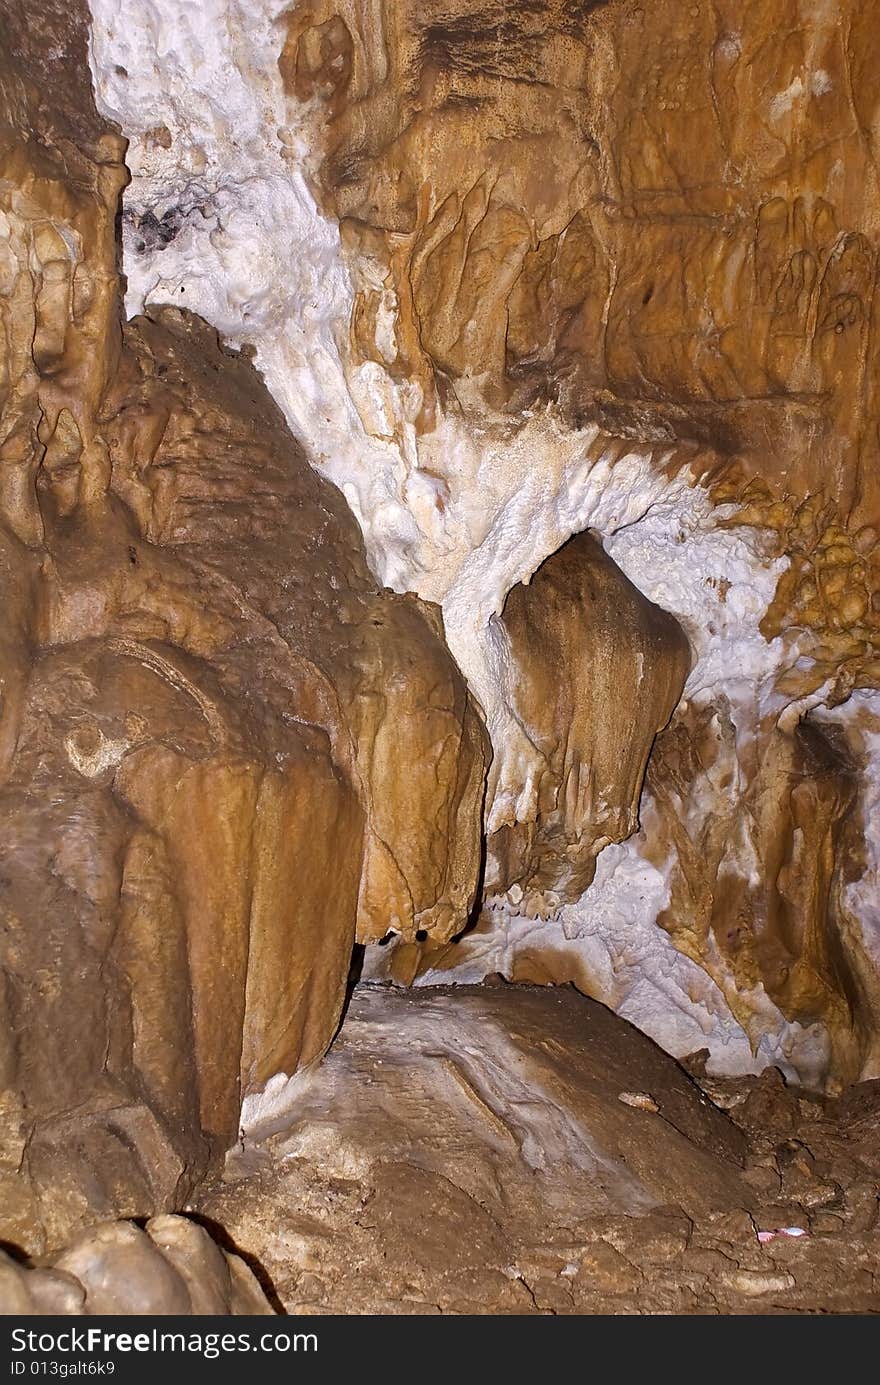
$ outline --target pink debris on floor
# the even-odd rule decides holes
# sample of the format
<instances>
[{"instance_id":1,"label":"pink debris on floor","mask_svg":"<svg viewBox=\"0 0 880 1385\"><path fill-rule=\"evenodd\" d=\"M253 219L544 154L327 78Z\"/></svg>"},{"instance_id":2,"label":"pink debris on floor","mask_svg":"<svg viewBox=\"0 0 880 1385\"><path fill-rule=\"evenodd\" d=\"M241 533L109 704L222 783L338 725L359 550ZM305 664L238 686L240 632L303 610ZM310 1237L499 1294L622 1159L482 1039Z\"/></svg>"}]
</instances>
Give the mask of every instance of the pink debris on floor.
<instances>
[{"instance_id":1,"label":"pink debris on floor","mask_svg":"<svg viewBox=\"0 0 880 1385\"><path fill-rule=\"evenodd\" d=\"M757 1233L757 1239L762 1244L768 1243L781 1236L795 1238L805 1237L810 1234L804 1228L794 1226L770 1230L759 1230Z\"/></svg>"}]
</instances>

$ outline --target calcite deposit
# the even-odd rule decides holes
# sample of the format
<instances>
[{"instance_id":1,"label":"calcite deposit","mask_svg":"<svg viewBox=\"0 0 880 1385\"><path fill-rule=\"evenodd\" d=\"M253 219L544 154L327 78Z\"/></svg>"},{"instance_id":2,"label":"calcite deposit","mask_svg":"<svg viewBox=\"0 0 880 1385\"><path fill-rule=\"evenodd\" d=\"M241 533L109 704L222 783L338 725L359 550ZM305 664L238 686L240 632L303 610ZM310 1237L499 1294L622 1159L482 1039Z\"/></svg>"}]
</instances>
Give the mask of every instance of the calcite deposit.
<instances>
[{"instance_id":1,"label":"calcite deposit","mask_svg":"<svg viewBox=\"0 0 880 1385\"><path fill-rule=\"evenodd\" d=\"M533 0L43 0L0 0L0 928L0 1238L42 1255L88 1224L182 1209L237 1138L243 1102L322 1060L359 976L410 983L571 982L681 1058L696 1054L714 1077L773 1069L820 1092L880 1076L880 532L877 278L880 0Z\"/></svg>"},{"instance_id":2,"label":"calcite deposit","mask_svg":"<svg viewBox=\"0 0 880 1385\"><path fill-rule=\"evenodd\" d=\"M85 15L47 8L41 29L12 7L6 15L0 160L3 241L0 542L5 567L2 618L2 996L0 1083L3 1092L2 1237L39 1250L86 1220L173 1208L236 1136L242 1093L322 1056L339 1023L354 944L388 932L446 938L463 928L477 891L485 757L483 729L462 677L445 648L441 615L413 598L381 591L368 570L356 524L339 492L310 468L248 359L223 349L211 327L177 307L122 327L115 231L125 145L93 111L85 62Z\"/></svg>"},{"instance_id":3,"label":"calcite deposit","mask_svg":"<svg viewBox=\"0 0 880 1385\"><path fill-rule=\"evenodd\" d=\"M401 990L363 986L356 991L342 1034L320 1067L247 1102L245 1138L227 1162L223 1183L205 1189L201 1207L259 1259L290 1314L463 1314L876 1313L880 1307L880 1145L880 1083L858 1084L841 1099L821 1098L786 1085L777 1069L736 1079L692 1078L634 1027L568 987L508 986L490 985Z\"/></svg>"},{"instance_id":4,"label":"calcite deposit","mask_svg":"<svg viewBox=\"0 0 880 1385\"><path fill-rule=\"evenodd\" d=\"M401 978L452 971L472 981L492 968L582 983L680 1055L707 1042L718 1070L749 1071L771 1061L818 1084L877 1071L876 930L864 903L877 879L863 824L874 781L877 550L876 171L876 4L642 4L635 0L547 0L525 7L474 0L248 0L214 0L203 6L93 0L90 54L98 105L130 138L123 232L129 309L185 299L235 343L251 343L264 378L317 469L340 486L363 530L369 562L383 582L441 603L449 646L484 714L494 750L486 803L488 909L476 933L451 949L406 944L392 966ZM606 637L620 692L568 706L563 691L600 635L574 578L542 701L534 679L550 630L511 659L503 622L571 536L589 532L642 595L678 620L692 647L683 701L665 674L640 685L627 625ZM671 715L642 792L643 758ZM615 784L606 772L626 742Z\"/></svg>"},{"instance_id":5,"label":"calcite deposit","mask_svg":"<svg viewBox=\"0 0 880 1385\"><path fill-rule=\"evenodd\" d=\"M523 727L543 765L534 782L532 810L498 826L487 841L487 892L516 891L530 913L578 900L593 881L597 856L606 845L627 839L635 829L646 764L657 732L665 727L680 697L691 662L686 634L668 614L646 600L588 533L572 539L542 565L529 584L514 586L490 632L498 665L499 683L514 719ZM507 768L503 750L494 756L490 784L494 788Z\"/></svg>"}]
</instances>

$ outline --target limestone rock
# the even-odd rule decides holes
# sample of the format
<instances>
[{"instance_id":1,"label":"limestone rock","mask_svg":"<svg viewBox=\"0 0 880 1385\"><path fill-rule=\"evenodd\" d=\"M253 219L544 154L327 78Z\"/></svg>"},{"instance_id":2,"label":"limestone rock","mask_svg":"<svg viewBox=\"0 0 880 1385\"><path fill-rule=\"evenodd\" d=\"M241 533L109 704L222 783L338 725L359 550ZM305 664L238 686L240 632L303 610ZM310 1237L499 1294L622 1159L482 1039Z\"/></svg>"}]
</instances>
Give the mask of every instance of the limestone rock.
<instances>
[{"instance_id":1,"label":"limestone rock","mask_svg":"<svg viewBox=\"0 0 880 1385\"><path fill-rule=\"evenodd\" d=\"M563 1226L575 1209L605 1212L624 1205L636 1217L661 1204L676 1203L688 1210L737 1205L748 1195L739 1177L745 1146L741 1133L721 1111L705 1100L677 1064L634 1028L568 987L437 987L429 991L370 985L356 990L342 1035L321 1067L244 1104L244 1153L231 1156L229 1170L248 1166L247 1148L265 1140L283 1157L317 1159L327 1176L369 1182L377 1159L384 1165L407 1163L417 1145L419 1166L464 1191L475 1202L489 1207L546 1204L546 1214ZM655 1099L655 1112L631 1109L618 1098L638 1081L646 1083Z\"/></svg>"},{"instance_id":2,"label":"limestone rock","mask_svg":"<svg viewBox=\"0 0 880 1385\"><path fill-rule=\"evenodd\" d=\"M695 4L544 0L524 14L478 0L384 3L380 22L365 25L361 0L327 0L292 13L279 66L292 95L320 102L327 126L321 181L328 203L369 254L384 261L400 307L398 368L455 377L480 375L495 398L565 399L570 409L598 408L606 422L638 427L639 418L745 459L756 474L802 496L818 489L875 520L878 497L870 476L878 402L872 384L878 190L873 157L877 110L872 74L877 45L872 6L848 0L831 14L792 0L779 5ZM357 321L375 321L378 300L365 292ZM347 56L334 60L326 36L330 28Z\"/></svg>"},{"instance_id":3,"label":"limestone rock","mask_svg":"<svg viewBox=\"0 0 880 1385\"><path fill-rule=\"evenodd\" d=\"M880 612L877 350L876 4L730 3L550 0L518 7L472 0L316 0L278 13L271 0L221 4L222 25L178 2L94 0L91 60L99 102L131 138L123 233L129 308L187 300L234 342L251 344L271 390L317 468L341 488L359 521L372 567L392 587L440 602L449 645L483 711L496 755L486 817L490 890L510 883L460 946L403 944L392 964L400 977L456 968L463 981L494 971L536 979L575 979L681 1055L709 1046L714 1071L751 1072L772 1064L815 1085L878 1072L877 840ZM546 763L571 749L560 727L552 750L531 740L504 685L503 607L573 536L590 531L639 592L677 619L690 641L694 662L640 807L640 831L616 844L633 813L635 742L604 814L569 810ZM371 899L387 894L401 917L398 865L380 848L370 851ZM602 744L620 745L630 718L628 695L603 714ZM663 727L670 709L656 688L639 737ZM547 834L570 863L568 884L554 890ZM668 749L677 736L691 742L692 770L682 775ZM168 62L184 32L200 64ZM592 638L572 612L568 639Z\"/></svg>"},{"instance_id":4,"label":"limestone rock","mask_svg":"<svg viewBox=\"0 0 880 1385\"><path fill-rule=\"evenodd\" d=\"M806 1027L821 1020L832 1050L826 1060L839 1082L853 1080L861 1073L874 1041L875 1003L860 979L866 969L862 941L849 927L845 909L846 874L853 869L853 808L858 790L858 765L838 728L803 720L788 733L775 724L759 726L750 743L738 735L730 707L707 706L698 716L683 717L659 739L651 775L652 800L650 834L658 855L675 859L668 907L658 918L684 953L700 959L724 990L735 1013L741 996L760 988L789 1019ZM701 757L715 790L711 797L689 793L686 776L697 773ZM760 1043L759 1023L744 1003L739 1022ZM750 854L757 864L751 879L746 878L740 864Z\"/></svg>"},{"instance_id":5,"label":"limestone rock","mask_svg":"<svg viewBox=\"0 0 880 1385\"><path fill-rule=\"evenodd\" d=\"M638 826L638 807L646 765L657 732L662 730L680 697L691 657L686 636L668 614L646 600L610 560L590 534L574 538L543 564L531 581L511 590L496 629L504 668L503 683L515 720L539 754L545 769L532 787L533 805L524 811L520 802L510 824L498 827L488 840L487 894L515 891L525 914L532 898L539 912L546 897L560 905L578 900L594 878L596 857L607 844L627 839ZM491 782L496 796L502 792L506 765L503 751L493 764Z\"/></svg>"},{"instance_id":6,"label":"limestone rock","mask_svg":"<svg viewBox=\"0 0 880 1385\"><path fill-rule=\"evenodd\" d=\"M107 1223L84 1232L48 1265L35 1268L19 1265L0 1251L0 1314L29 1315L194 1315L272 1315L273 1310L255 1277L240 1257L219 1248L199 1224L177 1216L162 1216L151 1219L143 1231L130 1222Z\"/></svg>"},{"instance_id":7,"label":"limestone rock","mask_svg":"<svg viewBox=\"0 0 880 1385\"><path fill-rule=\"evenodd\" d=\"M213 329L177 307L121 328L115 230L125 144L96 114L88 88L83 10L50 5L37 26L15 5L7 9L0 86L0 565L6 590L0 622L0 801L5 827L0 899L0 1090L17 1111L18 1145L4 1153L2 1235L39 1252L93 1220L173 1208L236 1137L242 1093L322 1056L339 1023L355 938L428 931L443 939L463 927L477 891L485 755L483 725L444 643L441 617L413 597L383 592L370 572L355 521L339 493L311 469L249 360L221 348Z\"/></svg>"}]
</instances>

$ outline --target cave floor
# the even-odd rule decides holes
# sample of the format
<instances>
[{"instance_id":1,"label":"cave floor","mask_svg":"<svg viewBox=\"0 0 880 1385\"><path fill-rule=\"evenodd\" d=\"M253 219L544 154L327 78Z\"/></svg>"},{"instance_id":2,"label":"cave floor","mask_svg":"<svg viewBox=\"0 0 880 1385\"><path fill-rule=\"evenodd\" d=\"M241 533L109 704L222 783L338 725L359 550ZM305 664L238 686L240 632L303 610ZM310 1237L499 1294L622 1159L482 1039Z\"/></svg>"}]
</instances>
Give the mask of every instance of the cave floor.
<instances>
[{"instance_id":1,"label":"cave floor","mask_svg":"<svg viewBox=\"0 0 880 1385\"><path fill-rule=\"evenodd\" d=\"M629 1024L571 990L506 985L408 990L369 985L355 990L339 1039L321 1066L283 1086L277 1081L248 1109L248 1131L228 1160L223 1180L205 1191L196 1210L249 1258L286 1313L423 1314L863 1313L880 1311L880 1082L862 1084L835 1101L788 1089L776 1072L734 1080L695 1079Z\"/></svg>"}]
</instances>

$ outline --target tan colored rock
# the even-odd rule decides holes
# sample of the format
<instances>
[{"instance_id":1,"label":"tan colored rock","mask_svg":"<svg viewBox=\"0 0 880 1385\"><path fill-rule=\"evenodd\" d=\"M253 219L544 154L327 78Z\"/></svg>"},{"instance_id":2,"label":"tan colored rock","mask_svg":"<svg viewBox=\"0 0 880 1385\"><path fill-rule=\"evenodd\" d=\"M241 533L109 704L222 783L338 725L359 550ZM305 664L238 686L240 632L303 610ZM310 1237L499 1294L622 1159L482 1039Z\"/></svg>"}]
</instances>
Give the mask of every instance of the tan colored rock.
<instances>
[{"instance_id":1,"label":"tan colored rock","mask_svg":"<svg viewBox=\"0 0 880 1385\"><path fill-rule=\"evenodd\" d=\"M9 10L0 73L0 572L5 588L0 624L0 800L5 826L0 901L0 1092L25 1110L18 1150L4 1155L0 1234L39 1252L94 1220L174 1208L236 1136L242 1093L322 1056L339 1023L355 938L427 929L445 938L463 927L477 890L485 755L483 726L445 646L440 616L414 599L382 592L368 569L357 525L340 495L312 471L248 359L224 351L207 325L174 309L121 329L115 224L125 143L96 116L87 80L85 8L51 6L36 24L16 6Z\"/></svg>"},{"instance_id":2,"label":"tan colored rock","mask_svg":"<svg viewBox=\"0 0 880 1385\"><path fill-rule=\"evenodd\" d=\"M513 716L539 754L544 770L535 789L536 810L533 820L503 826L488 838L487 893L516 892L515 905L525 913L578 900L593 879L596 857L605 845L628 838L638 825L638 807L646 765L657 732L664 727L680 697L691 659L687 639L673 618L642 596L588 533L573 539L544 563L529 583L512 589L498 624Z\"/></svg>"},{"instance_id":3,"label":"tan colored rock","mask_svg":"<svg viewBox=\"0 0 880 1385\"><path fill-rule=\"evenodd\" d=\"M858 935L848 927L842 898L852 860L858 765L840 732L804 720L788 733L771 724L760 727L756 738L738 737L731 708L711 707L680 717L658 740L648 775L652 805L645 823L658 860L674 858L669 904L658 920L682 950L710 971L754 1044L760 1042L760 1019L749 1002L749 993L761 989L789 1019L806 1025L821 1019L833 1046L829 1066L839 1081L856 1079L873 1042L875 1004L859 978L865 966ZM740 864L749 855L756 863L751 879L744 878ZM691 793L702 778L715 792Z\"/></svg>"},{"instance_id":4,"label":"tan colored rock","mask_svg":"<svg viewBox=\"0 0 880 1385\"><path fill-rule=\"evenodd\" d=\"M623 1294L637 1289L641 1278L639 1270L635 1267L611 1245L600 1239L586 1248L579 1266L577 1276L581 1290L597 1290L602 1293Z\"/></svg>"},{"instance_id":5,"label":"tan colored rock","mask_svg":"<svg viewBox=\"0 0 880 1385\"><path fill-rule=\"evenodd\" d=\"M821 13L802 1L695 4L545 0L522 13L473 1L386 4L369 24L361 0L324 0L293 10L279 67L292 96L321 102L327 149L320 180L329 206L371 257L383 254L400 306L403 342L397 369L481 378L493 401L562 397L582 418L590 409L614 431L648 425L746 459L749 470L802 497L817 488L874 522L878 497L871 478L878 403L872 379L876 228L880 198L872 149L876 140L875 31L872 8L853 1Z\"/></svg>"},{"instance_id":6,"label":"tan colored rock","mask_svg":"<svg viewBox=\"0 0 880 1385\"><path fill-rule=\"evenodd\" d=\"M663 958L698 1015L716 984L745 1044L807 1042L790 1060L810 1080L840 1082L877 1067L878 972L853 887L870 876L871 733L854 718L835 729L821 712L880 682L876 347L876 15L855 0L837 6L554 0L512 9L469 0L315 0L293 8L276 34L292 129L309 101L324 143L310 166L353 273L354 303L331 328L352 427L393 475L355 501L393 499L386 578L445 599L448 556L463 668L485 674L475 651L489 614L505 688L479 685L497 749L489 790L488 890L509 893L516 924L581 898L602 848L641 828L638 862L669 890L657 918L675 944ZM10 1227L53 1244L97 1208L104 1217L175 1205L235 1132L240 1094L323 1053L341 1014L352 944L399 933L398 974L448 963L477 896L486 748L480 718L445 647L438 611L378 589L345 501L308 468L247 358L224 351L204 324L167 307L120 330L115 216L124 175L123 142L96 117L87 83L84 12L50 3L34 18L10 0L0 76L0 781L9 844L1 881L0 1090L18 1122L0 1165ZM789 558L760 630L782 648L771 688L699 691L658 739L641 808L646 758L680 695L688 654L679 626L636 592L587 534L535 565L585 520L572 496L604 473L610 500L604 519L611 539L664 503L685 507L688 481L699 478L729 524L768 531L753 568ZM569 917L548 946L535 931L507 969L543 982L571 978L618 1005L628 941L599 977L579 958ZM492 565L492 549L529 547L510 487L529 490L546 546ZM179 156L180 129L152 120L140 149ZM418 465L446 438L454 441L437 474ZM710 576L723 602L730 577Z\"/></svg>"},{"instance_id":7,"label":"tan colored rock","mask_svg":"<svg viewBox=\"0 0 880 1385\"><path fill-rule=\"evenodd\" d=\"M279 67L292 96L321 105L325 154L320 176L325 204L341 221L344 243L374 266L355 307L351 342L354 359L373 360L419 381L426 398L420 426L429 429L453 388L454 408L480 414L469 380L493 409L554 404L576 425L590 418L623 437L697 445L689 459L719 499L741 502L740 521L775 527L792 562L764 626L769 636L796 624L823 637L785 688L810 693L831 675L841 696L880 679L877 456L878 442L876 247L880 202L877 178L876 15L857 0L821 12L799 0L740 4L542 3L521 14L473 1L382 4L380 21L365 22L363 0L325 0L293 11ZM396 307L397 356L389 361L381 326L390 294ZM346 57L330 57L329 33Z\"/></svg>"},{"instance_id":8,"label":"tan colored rock","mask_svg":"<svg viewBox=\"0 0 880 1385\"><path fill-rule=\"evenodd\" d=\"M855 690L880 688L880 539L877 249L880 220L877 4L851 0L823 8L800 0L742 3L545 0L522 9L468 0L364 4L362 0L319 0L291 11L278 67L292 103L310 101L323 157L316 180L324 209L337 218L357 291L348 346L353 366L372 363L423 391L417 432L428 457L438 421L456 419L485 459L467 482L476 489L495 466L520 466L520 486L557 488L556 439L594 422L610 455L632 439L669 475L688 465L716 503L735 506L719 523L768 531L767 558L782 557L777 590L759 625L767 641L782 640L774 688L749 691L738 709L720 688L683 711L663 740L649 779L656 806L643 814L644 858L671 878L672 899L660 918L678 948L713 977L753 1048L770 1026L785 1032L781 1049L799 1046L793 1025L815 1034L792 1066L812 1082L877 1072L877 958L869 905L855 918L846 890L865 871L864 900L875 887L871 848L862 844L873 801L865 744L819 725L813 707L841 707ZM575 750L534 675L520 659L516 696L531 703L523 723L495 723L481 685L496 746L489 801L493 829L486 880L489 892L513 886L507 916L553 911L589 885L595 851L634 828L638 783L625 756L605 822L565 800L578 791L566 759ZM524 979L571 979L620 1004L616 982L594 978L573 951L530 935L504 969ZM486 537L452 466L446 486L470 521L469 539L478 556L523 523L511 500ZM597 698L596 737L613 768L630 712ZM429 945L423 955L401 948L393 963L400 979L452 959ZM513 438L545 410L550 440L516 463ZM577 657L574 627L555 645L562 689ZM671 711L660 691L644 725L659 730ZM678 770L667 752L677 736L691 768ZM539 725L546 736L535 756L529 736ZM499 445L499 416L511 424Z\"/></svg>"},{"instance_id":9,"label":"tan colored rock","mask_svg":"<svg viewBox=\"0 0 880 1385\"><path fill-rule=\"evenodd\" d=\"M129 1222L107 1223L82 1233L45 1268L17 1264L0 1251L0 1315L93 1315L178 1316L225 1315L270 1316L274 1311L254 1276L240 1257L219 1249L205 1230L194 1222L173 1215L150 1219L145 1231Z\"/></svg>"},{"instance_id":10,"label":"tan colored rock","mask_svg":"<svg viewBox=\"0 0 880 1385\"><path fill-rule=\"evenodd\" d=\"M123 369L109 398L111 447L117 484L149 537L170 546L180 567L175 585L184 604L178 638L199 656L222 649L239 685L261 678L279 682L299 700L299 716L326 730L332 754L356 791L365 816L365 862L360 889L357 932L361 942L381 937L392 927L409 936L422 929L447 937L463 925L476 895L485 756L483 731L461 676L444 647L440 615L416 600L376 591L352 517L340 496L309 469L288 438L280 449L273 438L286 436L283 421L264 395L255 406L253 372L221 352L209 331L167 309L153 322L142 320L127 333L137 366ZM185 592L189 573L207 571L220 609L213 630ZM234 570L248 610L237 608L215 573L222 562ZM251 495L255 471L262 473L259 495L246 512L229 497ZM224 369L224 413L219 416L215 372ZM257 622L259 639L246 635L247 617ZM125 575L141 589L149 574Z\"/></svg>"}]
</instances>

